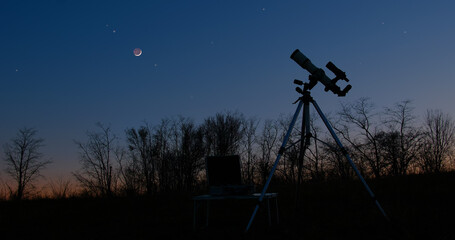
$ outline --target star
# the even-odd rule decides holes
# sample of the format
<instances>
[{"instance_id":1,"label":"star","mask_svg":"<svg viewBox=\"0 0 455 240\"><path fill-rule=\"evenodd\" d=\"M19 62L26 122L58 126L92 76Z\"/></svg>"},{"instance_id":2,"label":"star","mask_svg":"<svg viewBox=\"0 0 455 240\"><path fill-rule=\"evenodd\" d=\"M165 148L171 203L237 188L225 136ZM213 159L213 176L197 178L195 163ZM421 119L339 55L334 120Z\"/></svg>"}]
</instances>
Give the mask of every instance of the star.
<instances>
[{"instance_id":1,"label":"star","mask_svg":"<svg viewBox=\"0 0 455 240\"><path fill-rule=\"evenodd\" d=\"M115 29L111 32L116 33L116 29Z\"/></svg>"}]
</instances>

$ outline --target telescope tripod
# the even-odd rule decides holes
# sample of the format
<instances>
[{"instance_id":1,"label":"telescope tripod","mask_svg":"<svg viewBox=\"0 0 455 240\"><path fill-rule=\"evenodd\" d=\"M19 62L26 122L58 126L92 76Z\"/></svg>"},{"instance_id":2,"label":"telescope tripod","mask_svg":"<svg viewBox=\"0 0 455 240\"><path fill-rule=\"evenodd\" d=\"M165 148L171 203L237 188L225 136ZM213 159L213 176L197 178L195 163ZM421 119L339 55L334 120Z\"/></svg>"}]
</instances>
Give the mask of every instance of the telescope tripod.
<instances>
[{"instance_id":1,"label":"telescope tripod","mask_svg":"<svg viewBox=\"0 0 455 240\"><path fill-rule=\"evenodd\" d=\"M259 198L256 206L247 225L245 232L249 230L260 206L263 200L273 175L276 170L277 166L282 155L288 148L286 146L302 107L303 105L303 109L302 129L300 143L301 144L299 161L298 166L298 185L301 181L303 158L306 150L310 144L310 139L312 136L310 131L309 104L312 103L333 138L353 169L381 213L387 221L390 221L387 215L376 198L374 194L362 176L346 150L339 139L322 111L316 102L312 97L308 89L312 89L306 84L304 84L304 89L297 88L296 90L302 95L295 103L299 102L297 108L288 129L273 166Z\"/></svg>"}]
</instances>

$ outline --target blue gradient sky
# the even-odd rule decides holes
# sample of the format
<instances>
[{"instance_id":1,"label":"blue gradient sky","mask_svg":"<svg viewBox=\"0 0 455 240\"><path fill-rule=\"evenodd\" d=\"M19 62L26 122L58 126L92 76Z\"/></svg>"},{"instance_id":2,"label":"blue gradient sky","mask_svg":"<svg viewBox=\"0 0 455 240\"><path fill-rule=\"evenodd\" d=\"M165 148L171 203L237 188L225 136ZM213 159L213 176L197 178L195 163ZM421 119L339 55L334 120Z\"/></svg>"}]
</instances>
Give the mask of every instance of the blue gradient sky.
<instances>
[{"instance_id":1,"label":"blue gradient sky","mask_svg":"<svg viewBox=\"0 0 455 240\"><path fill-rule=\"evenodd\" d=\"M305 79L309 75L288 57L298 47L316 66L323 67L330 60L347 73L353 87L346 98L339 98L316 85L312 94L326 113L337 111L340 103L353 101L361 97L370 97L379 108L407 99L413 100L417 115L422 116L428 108L437 108L452 115L455 111L453 92L455 88L455 32L454 1L194 1L69 1L0 1L0 144L5 144L22 126L35 127L46 143L45 154L54 161L50 171L66 174L78 168L77 149L72 140L85 140L85 131L95 129L95 122L108 123L121 138L126 128L139 126L145 121L155 124L162 118L182 115L198 121L222 111L236 111L262 119L277 118L281 113L290 114L296 109L291 103L297 98L292 82L294 78ZM139 58L133 55L133 48L141 48L144 52Z\"/></svg>"}]
</instances>

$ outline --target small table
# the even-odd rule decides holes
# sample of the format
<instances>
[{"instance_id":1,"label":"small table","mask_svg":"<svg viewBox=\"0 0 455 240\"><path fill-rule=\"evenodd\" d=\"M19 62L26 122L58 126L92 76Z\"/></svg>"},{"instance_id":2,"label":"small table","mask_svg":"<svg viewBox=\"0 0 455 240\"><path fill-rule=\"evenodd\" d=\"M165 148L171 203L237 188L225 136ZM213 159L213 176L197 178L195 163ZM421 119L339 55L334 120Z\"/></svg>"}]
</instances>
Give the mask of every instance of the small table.
<instances>
[{"instance_id":1,"label":"small table","mask_svg":"<svg viewBox=\"0 0 455 240\"><path fill-rule=\"evenodd\" d=\"M193 221L193 229L196 229L197 223L197 211L202 202L206 202L206 220L205 227L209 226L208 225L210 201L215 200L239 199L259 199L261 195L260 193L256 193L248 195L201 195L193 197L194 204ZM278 193L265 193L263 200L266 200L267 205L268 217L269 225L273 224L272 223L270 205L270 199L274 199L276 211L276 223L279 224L279 215L277 199Z\"/></svg>"}]
</instances>

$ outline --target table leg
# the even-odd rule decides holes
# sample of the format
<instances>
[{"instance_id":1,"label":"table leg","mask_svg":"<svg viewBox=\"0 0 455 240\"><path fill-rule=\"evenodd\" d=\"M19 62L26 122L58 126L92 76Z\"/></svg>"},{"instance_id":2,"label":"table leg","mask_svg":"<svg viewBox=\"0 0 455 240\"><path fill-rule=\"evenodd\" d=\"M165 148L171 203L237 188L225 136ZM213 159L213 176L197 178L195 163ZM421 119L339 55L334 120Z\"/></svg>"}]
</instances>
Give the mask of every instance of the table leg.
<instances>
[{"instance_id":1,"label":"table leg","mask_svg":"<svg viewBox=\"0 0 455 240\"><path fill-rule=\"evenodd\" d=\"M206 200L206 222L205 227L208 227L209 221L209 216L210 204L210 200Z\"/></svg>"},{"instance_id":2,"label":"table leg","mask_svg":"<svg viewBox=\"0 0 455 240\"><path fill-rule=\"evenodd\" d=\"M275 197L275 201L276 211L276 219L278 225L279 223L279 209L277 201L277 197Z\"/></svg>"},{"instance_id":3,"label":"table leg","mask_svg":"<svg viewBox=\"0 0 455 240\"><path fill-rule=\"evenodd\" d=\"M271 219L270 204L270 198L267 198L267 204L268 216L269 226L273 225L272 224Z\"/></svg>"},{"instance_id":4,"label":"table leg","mask_svg":"<svg viewBox=\"0 0 455 240\"><path fill-rule=\"evenodd\" d=\"M196 230L196 225L197 223L196 224L197 219L196 221L197 209L197 200L193 200L194 204L193 202L193 230Z\"/></svg>"}]
</instances>

